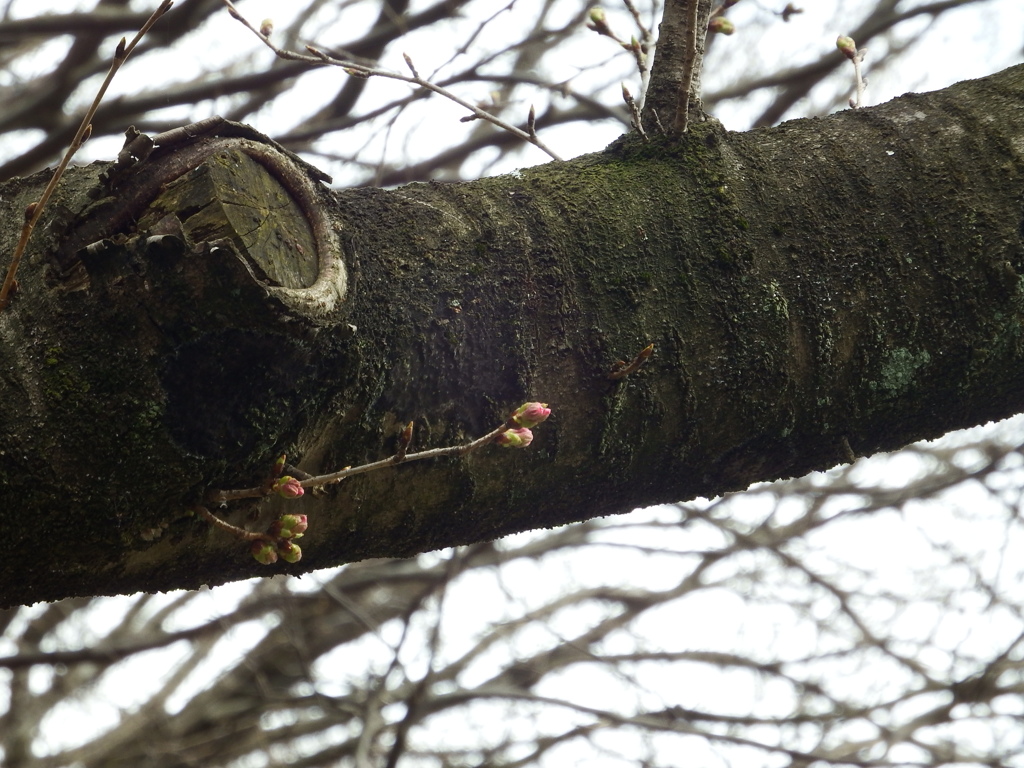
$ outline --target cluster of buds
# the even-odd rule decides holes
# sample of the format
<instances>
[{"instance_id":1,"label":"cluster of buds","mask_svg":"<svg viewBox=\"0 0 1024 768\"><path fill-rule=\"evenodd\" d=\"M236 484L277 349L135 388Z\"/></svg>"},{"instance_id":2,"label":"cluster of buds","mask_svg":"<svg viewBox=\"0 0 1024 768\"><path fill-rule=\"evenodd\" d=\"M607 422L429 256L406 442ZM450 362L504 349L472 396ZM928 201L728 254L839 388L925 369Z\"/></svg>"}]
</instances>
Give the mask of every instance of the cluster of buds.
<instances>
[{"instance_id":1,"label":"cluster of buds","mask_svg":"<svg viewBox=\"0 0 1024 768\"><path fill-rule=\"evenodd\" d=\"M269 529L252 543L251 554L260 564L269 565L281 559L290 563L297 563L302 557L301 549L294 540L302 537L308 526L307 516L303 514L285 514L273 522ZM286 464L286 455L282 454L275 462L272 468L268 485L264 486L264 492L269 492L285 499L294 499L302 497L305 492L300 480L292 476L283 474Z\"/></svg>"},{"instance_id":2,"label":"cluster of buds","mask_svg":"<svg viewBox=\"0 0 1024 768\"><path fill-rule=\"evenodd\" d=\"M467 445L419 452L411 455L407 453L412 438L413 426L412 421L404 428L399 438L398 452L390 459L356 468L363 471L396 464L407 459L420 459L433 456L461 454L487 444L493 441L505 447L524 448L530 445L533 439L532 428L546 421L552 412L545 403L527 402L512 412L500 427ZM230 524L209 512L205 506L199 505L193 508L212 524L250 543L250 553L260 564L271 565L280 560L290 563L297 563L302 557L301 549L295 542L304 535L308 527L307 515L301 514L285 514L277 518L265 533L250 532ZM236 493L235 497L262 497L273 494L289 500L304 496L303 482L314 486L328 482L336 482L351 473L351 467L336 473L300 480L284 473L287 465L285 455L281 455L275 462L268 477L260 487ZM211 500L224 502L228 494L221 492L211 496Z\"/></svg>"},{"instance_id":3,"label":"cluster of buds","mask_svg":"<svg viewBox=\"0 0 1024 768\"><path fill-rule=\"evenodd\" d=\"M293 541L302 537L308 526L307 515L285 514L273 523L265 536L253 542L251 552L254 558L262 564L267 565L275 563L279 558L290 563L296 563L302 558L301 548Z\"/></svg>"},{"instance_id":4,"label":"cluster of buds","mask_svg":"<svg viewBox=\"0 0 1024 768\"><path fill-rule=\"evenodd\" d=\"M279 558L291 563L296 563L301 559L302 553L300 547L290 540L272 541L260 539L252 543L251 552L254 558L263 565L270 565L276 563Z\"/></svg>"},{"instance_id":5,"label":"cluster of buds","mask_svg":"<svg viewBox=\"0 0 1024 768\"><path fill-rule=\"evenodd\" d=\"M500 433L495 440L501 446L511 448L524 448L530 445L533 439L532 428L540 424L550 416L551 410L545 403L531 402L522 405L510 416L509 423L517 425Z\"/></svg>"},{"instance_id":6,"label":"cluster of buds","mask_svg":"<svg viewBox=\"0 0 1024 768\"><path fill-rule=\"evenodd\" d=\"M272 537L282 539L293 539L301 537L307 529L307 516L304 514L285 514L273 523L267 534Z\"/></svg>"}]
</instances>

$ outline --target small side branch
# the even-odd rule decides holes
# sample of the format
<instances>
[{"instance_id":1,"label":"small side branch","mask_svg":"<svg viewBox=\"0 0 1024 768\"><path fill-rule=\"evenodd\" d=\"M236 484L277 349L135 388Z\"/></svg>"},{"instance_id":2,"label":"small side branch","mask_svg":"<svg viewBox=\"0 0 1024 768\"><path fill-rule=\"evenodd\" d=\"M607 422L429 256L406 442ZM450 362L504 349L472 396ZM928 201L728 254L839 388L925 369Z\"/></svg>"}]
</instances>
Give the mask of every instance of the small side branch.
<instances>
[{"instance_id":1,"label":"small side branch","mask_svg":"<svg viewBox=\"0 0 1024 768\"><path fill-rule=\"evenodd\" d=\"M519 428L519 424L512 415L505 423L481 437L464 444L431 449L413 453L407 453L406 432L411 442L411 424L404 429L400 438L399 449L394 455L374 462L356 466L351 466L326 474L305 477L296 483L303 488L317 488L338 483L349 477L409 462L445 457L460 457L496 441L505 432ZM274 493L269 485L244 489L211 491L206 498L211 503L222 503L249 498L262 498Z\"/></svg>"},{"instance_id":2,"label":"small side branch","mask_svg":"<svg viewBox=\"0 0 1024 768\"><path fill-rule=\"evenodd\" d=\"M640 99L642 103L649 81L650 71L648 57L653 41L653 37L650 30L644 23L638 11L631 0L623 0L625 6L632 16L640 35L639 40L634 34L627 43L612 30L604 10L599 7L592 8L589 13L589 20L586 26L598 34L612 40L632 55L641 78Z\"/></svg>"},{"instance_id":3,"label":"small side branch","mask_svg":"<svg viewBox=\"0 0 1024 768\"><path fill-rule=\"evenodd\" d=\"M411 461L448 456L463 456L490 443L495 443L507 448L527 448L533 440L532 429L547 420L551 412L545 403L529 402L514 410L500 426L481 437L466 444L428 450L409 454L408 449L412 440L414 424L410 421L399 434L396 453L386 459L314 477L287 465L285 455L281 455L273 465L266 479L259 487L236 490L216 490L206 494L206 503L226 506L228 501L276 495L289 500L303 497L306 488L318 488L339 482L347 477ZM205 505L195 505L191 510L219 529L251 544L250 553L260 564L271 565L281 559L289 563L297 563L302 556L302 549L295 543L307 531L308 521L305 514L285 514L278 518L265 533L250 532L229 523L214 514Z\"/></svg>"},{"instance_id":4,"label":"small side branch","mask_svg":"<svg viewBox=\"0 0 1024 768\"><path fill-rule=\"evenodd\" d=\"M200 505L192 507L192 511L198 514L206 520L210 524L244 541L258 541L269 540L270 537L266 534L257 532L252 532L233 525L214 515L207 509Z\"/></svg>"},{"instance_id":5,"label":"small side branch","mask_svg":"<svg viewBox=\"0 0 1024 768\"><path fill-rule=\"evenodd\" d=\"M643 126L642 118L640 109L631 93L624 83L621 85L623 98L630 112L632 125L645 142L650 140Z\"/></svg>"}]
</instances>

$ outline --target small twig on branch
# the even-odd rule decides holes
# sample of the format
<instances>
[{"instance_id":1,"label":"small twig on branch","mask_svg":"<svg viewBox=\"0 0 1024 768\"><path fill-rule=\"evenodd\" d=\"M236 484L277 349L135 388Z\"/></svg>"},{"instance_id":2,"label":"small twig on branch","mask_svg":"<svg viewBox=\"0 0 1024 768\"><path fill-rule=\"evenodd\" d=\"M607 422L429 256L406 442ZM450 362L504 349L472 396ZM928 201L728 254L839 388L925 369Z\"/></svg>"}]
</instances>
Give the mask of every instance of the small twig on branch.
<instances>
[{"instance_id":1,"label":"small twig on branch","mask_svg":"<svg viewBox=\"0 0 1024 768\"><path fill-rule=\"evenodd\" d=\"M244 541L257 541L270 540L269 536L263 533L247 531L231 524L218 517L201 505L197 505L191 508L193 512L197 513L212 525Z\"/></svg>"},{"instance_id":2,"label":"small twig on branch","mask_svg":"<svg viewBox=\"0 0 1024 768\"><path fill-rule=\"evenodd\" d=\"M633 127L639 134L645 142L650 141L643 127L640 109L631 93L628 89L625 84L621 84L623 98L631 114Z\"/></svg>"},{"instance_id":3,"label":"small twig on branch","mask_svg":"<svg viewBox=\"0 0 1024 768\"><path fill-rule=\"evenodd\" d=\"M367 464L347 467L331 473L307 477L298 482L302 488L314 488L338 483L349 477L402 463L449 456L461 456L478 449L495 440L506 431L517 428L517 424L510 418L504 424L470 443L426 450L414 453L402 453L401 448L395 455ZM266 486L233 490L217 490L208 494L207 500L212 503L221 503L248 498L261 498L272 494Z\"/></svg>"},{"instance_id":4,"label":"small twig on branch","mask_svg":"<svg viewBox=\"0 0 1024 768\"><path fill-rule=\"evenodd\" d=\"M850 107L856 109L861 108L863 104L864 91L866 87L866 81L863 77L861 66L867 52L864 48L857 48L854 40L848 36L839 36L836 43L837 47L842 54L851 60L854 68L855 84L855 96L849 100Z\"/></svg>"},{"instance_id":5,"label":"small twig on branch","mask_svg":"<svg viewBox=\"0 0 1024 768\"><path fill-rule=\"evenodd\" d=\"M410 420L400 435L398 448L393 458L395 465L405 460L412 439L414 427L414 422Z\"/></svg>"},{"instance_id":6,"label":"small twig on branch","mask_svg":"<svg viewBox=\"0 0 1024 768\"><path fill-rule=\"evenodd\" d=\"M173 0L163 0L159 7L154 11L129 43L123 37L118 44L110 68L93 101L82 120L70 145L38 201L29 205L25 212L25 222L9 268L0 290L0 312L8 306L16 283L16 274L30 237L57 185L74 155L92 134L92 121L114 76L144 36L152 27L173 5Z\"/></svg>"},{"instance_id":7,"label":"small twig on branch","mask_svg":"<svg viewBox=\"0 0 1024 768\"><path fill-rule=\"evenodd\" d=\"M589 12L589 20L586 25L590 29L600 35L610 38L631 54L634 58L641 80L640 98L642 102L647 90L650 74L650 69L647 55L650 51L652 40L651 32L643 23L639 13L630 0L624 0L624 4L631 14L640 32L641 37L638 41L637 36L632 36L629 42L625 42L616 35L608 23L606 15L602 8L596 7Z\"/></svg>"},{"instance_id":8,"label":"small twig on branch","mask_svg":"<svg viewBox=\"0 0 1024 768\"><path fill-rule=\"evenodd\" d=\"M465 444L432 449L409 454L407 450L412 438L413 426L412 421L405 427L399 437L398 449L394 455L378 461L362 465L346 467L335 472L316 476L304 475L302 479L281 478L302 489L319 487L337 483L348 477L407 462L450 456L463 456L494 441L509 447L526 447L532 439L532 432L528 437L521 433L544 421L551 412L545 404L531 402L521 406L509 416L503 424L483 436ZM247 498L262 498L278 491L268 483L258 487L234 490L216 490L207 494L207 502L224 504L229 501ZM510 437L505 433L517 433ZM301 492L289 496L301 495Z\"/></svg>"},{"instance_id":9,"label":"small twig on branch","mask_svg":"<svg viewBox=\"0 0 1024 768\"><path fill-rule=\"evenodd\" d=\"M649 45L652 41L653 36L650 29L643 21L639 12L631 0L622 0L625 6L632 16L641 34L641 39L644 53L649 52Z\"/></svg>"},{"instance_id":10,"label":"small twig on branch","mask_svg":"<svg viewBox=\"0 0 1024 768\"><path fill-rule=\"evenodd\" d=\"M401 81L424 88L456 103L465 108L478 118L485 120L525 141L534 145L558 162L563 159L534 134L517 127L459 97L447 89L437 85L419 75L409 56L402 54L412 74L406 75L356 62L337 58L313 46L306 45L307 55L279 48L242 16L230 0L222 0L232 16L251 31L280 58L319 66L324 65L340 67L347 75L362 78L377 77Z\"/></svg>"},{"instance_id":11,"label":"small twig on branch","mask_svg":"<svg viewBox=\"0 0 1024 768\"><path fill-rule=\"evenodd\" d=\"M612 372L607 375L610 380L619 380L635 372L650 358L654 351L654 344L652 343L644 347L628 364L624 361L618 361L613 368Z\"/></svg>"}]
</instances>

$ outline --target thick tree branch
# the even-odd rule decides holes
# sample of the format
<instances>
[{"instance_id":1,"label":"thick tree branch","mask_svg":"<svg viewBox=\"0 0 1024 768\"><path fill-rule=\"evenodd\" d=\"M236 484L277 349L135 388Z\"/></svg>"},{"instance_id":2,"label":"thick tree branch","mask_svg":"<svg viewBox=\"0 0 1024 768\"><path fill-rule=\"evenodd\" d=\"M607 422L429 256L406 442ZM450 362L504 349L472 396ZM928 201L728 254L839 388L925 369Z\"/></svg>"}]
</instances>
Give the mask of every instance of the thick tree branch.
<instances>
[{"instance_id":1,"label":"thick tree branch","mask_svg":"<svg viewBox=\"0 0 1024 768\"><path fill-rule=\"evenodd\" d=\"M235 525L261 531L283 509L310 515L302 560L291 573L372 556L397 556L745 486L755 481L799 474L1024 410L1024 344L1020 343L1024 247L1019 207L1024 129L1019 120L1024 66L988 78L866 109L745 135L695 123L682 139L622 140L604 153L468 184L321 192L298 202L297 223L316 205L330 221L351 279L345 303L327 318L281 299L277 259L314 265L292 290L302 292L324 265L297 234L280 248L255 225L283 206L275 191L240 200L233 152L215 152L182 178L210 193L205 204L180 203L182 180L109 232L101 224L186 145L100 178L103 166L72 170L23 268L23 289L0 320L0 522L9 535L0 573L1 601L15 603L68 595L194 586L266 572L224 534L183 513L210 489L256 486L281 452L315 475L393 455L402 425L417 421L416 451L458 443L483 433L527 399L547 400L555 412L528 451L483 450L469 457L399 466L347 479L324 495L213 511ZM17 236L11 225L46 180L36 176L4 187L1 246ZM616 360L629 360L651 342L656 352L621 381L608 380Z\"/></svg>"}]
</instances>

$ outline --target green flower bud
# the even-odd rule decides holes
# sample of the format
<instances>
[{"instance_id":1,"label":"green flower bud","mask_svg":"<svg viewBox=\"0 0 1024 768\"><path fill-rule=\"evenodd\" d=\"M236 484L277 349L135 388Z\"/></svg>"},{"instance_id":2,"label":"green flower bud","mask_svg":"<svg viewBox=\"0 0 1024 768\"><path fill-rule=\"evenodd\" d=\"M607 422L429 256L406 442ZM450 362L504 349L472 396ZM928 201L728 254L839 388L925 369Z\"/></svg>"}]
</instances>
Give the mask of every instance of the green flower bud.
<instances>
[{"instance_id":1,"label":"green flower bud","mask_svg":"<svg viewBox=\"0 0 1024 768\"><path fill-rule=\"evenodd\" d=\"M275 563L278 559L278 555L277 548L274 543L264 540L258 540L253 542L250 550L254 558L260 563L264 565L269 565Z\"/></svg>"},{"instance_id":2,"label":"green flower bud","mask_svg":"<svg viewBox=\"0 0 1024 768\"><path fill-rule=\"evenodd\" d=\"M268 532L269 535L275 538L286 539L300 538L308 527L306 515L287 514L282 516L272 524Z\"/></svg>"},{"instance_id":3,"label":"green flower bud","mask_svg":"<svg viewBox=\"0 0 1024 768\"><path fill-rule=\"evenodd\" d=\"M729 20L723 17L716 17L710 21L708 27L709 31L726 35L732 35L735 31L735 25Z\"/></svg>"},{"instance_id":4,"label":"green flower bud","mask_svg":"<svg viewBox=\"0 0 1024 768\"><path fill-rule=\"evenodd\" d=\"M530 445L533 439L533 435L530 429L526 428L520 428L507 430L502 433L496 438L496 442L503 447L512 448L524 448Z\"/></svg>"},{"instance_id":5,"label":"green flower bud","mask_svg":"<svg viewBox=\"0 0 1024 768\"><path fill-rule=\"evenodd\" d=\"M289 563L296 563L301 559L302 553L300 547L290 540L282 540L277 543L277 554L284 560Z\"/></svg>"},{"instance_id":6,"label":"green flower bud","mask_svg":"<svg viewBox=\"0 0 1024 768\"><path fill-rule=\"evenodd\" d=\"M837 47L840 52L849 59L854 59L857 54L857 48L854 40L848 36L838 36L836 43Z\"/></svg>"}]
</instances>

